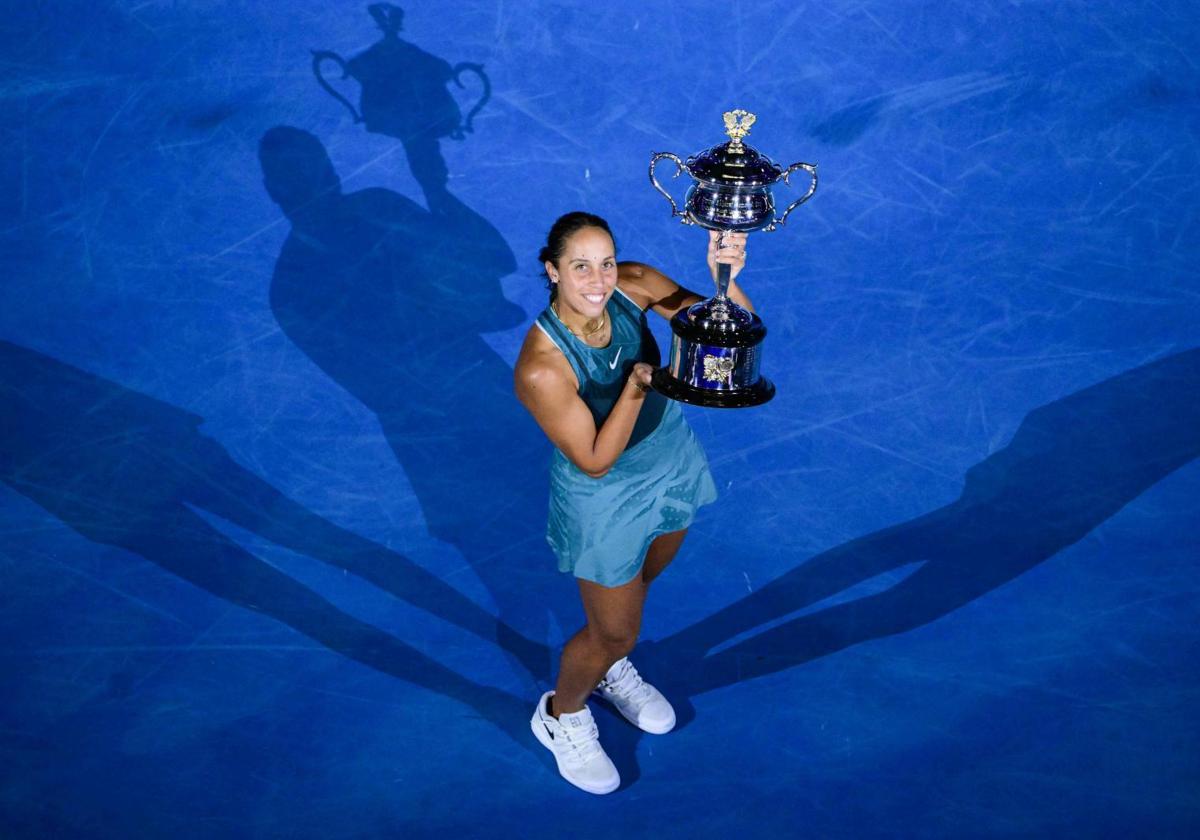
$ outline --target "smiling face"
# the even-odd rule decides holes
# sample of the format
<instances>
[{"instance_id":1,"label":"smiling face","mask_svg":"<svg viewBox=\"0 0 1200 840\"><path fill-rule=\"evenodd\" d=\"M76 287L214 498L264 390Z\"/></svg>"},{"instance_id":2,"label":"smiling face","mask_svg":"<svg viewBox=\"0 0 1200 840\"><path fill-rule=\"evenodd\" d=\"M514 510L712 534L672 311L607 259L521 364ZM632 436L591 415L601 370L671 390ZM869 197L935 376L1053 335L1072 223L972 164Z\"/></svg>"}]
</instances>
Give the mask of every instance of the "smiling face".
<instances>
[{"instance_id":1,"label":"smiling face","mask_svg":"<svg viewBox=\"0 0 1200 840\"><path fill-rule=\"evenodd\" d=\"M616 285L618 272L613 239L601 228L589 226L577 231L567 239L557 264L546 260L545 268L552 282L557 284L558 295L556 301L560 316L570 320L572 312L576 317L590 320L600 317Z\"/></svg>"}]
</instances>

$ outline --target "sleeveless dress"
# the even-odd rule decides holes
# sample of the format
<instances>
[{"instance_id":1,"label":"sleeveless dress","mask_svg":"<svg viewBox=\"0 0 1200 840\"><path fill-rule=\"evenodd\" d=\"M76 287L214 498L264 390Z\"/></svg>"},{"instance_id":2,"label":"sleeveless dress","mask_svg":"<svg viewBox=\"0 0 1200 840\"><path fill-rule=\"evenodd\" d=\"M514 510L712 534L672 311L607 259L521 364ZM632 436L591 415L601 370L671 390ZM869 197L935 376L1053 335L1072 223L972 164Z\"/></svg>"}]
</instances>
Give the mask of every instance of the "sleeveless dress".
<instances>
[{"instance_id":1,"label":"sleeveless dress","mask_svg":"<svg viewBox=\"0 0 1200 840\"><path fill-rule=\"evenodd\" d=\"M703 451L687 423L679 404L653 391L647 393L627 447L606 475L598 479L583 473L557 448L553 454L547 539L558 560L559 570L607 587L623 585L639 574L650 542L657 536L689 527L698 508L715 500L718 495ZM659 351L640 307L618 287L605 306L612 326L612 339L606 348L591 347L569 331L549 306L535 322L566 356L580 384L579 393L600 428L618 398L635 361L659 365Z\"/></svg>"}]
</instances>

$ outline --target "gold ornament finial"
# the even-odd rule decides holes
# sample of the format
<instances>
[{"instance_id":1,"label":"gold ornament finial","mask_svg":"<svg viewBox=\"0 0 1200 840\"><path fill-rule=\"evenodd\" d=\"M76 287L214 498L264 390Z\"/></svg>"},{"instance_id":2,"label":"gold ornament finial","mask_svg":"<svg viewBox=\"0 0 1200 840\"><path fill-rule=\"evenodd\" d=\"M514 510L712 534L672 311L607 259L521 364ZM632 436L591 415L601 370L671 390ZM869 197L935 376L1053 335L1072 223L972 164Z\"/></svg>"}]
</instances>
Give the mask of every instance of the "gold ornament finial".
<instances>
[{"instance_id":1,"label":"gold ornament finial","mask_svg":"<svg viewBox=\"0 0 1200 840\"><path fill-rule=\"evenodd\" d=\"M742 138L748 134L756 119L754 114L740 108L723 114L726 132L731 137L730 151L739 153L743 151Z\"/></svg>"}]
</instances>

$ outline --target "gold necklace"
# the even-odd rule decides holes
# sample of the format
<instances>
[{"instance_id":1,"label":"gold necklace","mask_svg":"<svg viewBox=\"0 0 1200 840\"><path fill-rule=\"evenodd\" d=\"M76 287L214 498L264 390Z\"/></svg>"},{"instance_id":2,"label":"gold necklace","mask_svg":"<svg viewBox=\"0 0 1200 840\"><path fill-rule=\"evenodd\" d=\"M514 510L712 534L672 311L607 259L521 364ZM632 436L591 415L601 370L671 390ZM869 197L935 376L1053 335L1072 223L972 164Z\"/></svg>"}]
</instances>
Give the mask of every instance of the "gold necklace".
<instances>
[{"instance_id":1,"label":"gold necklace","mask_svg":"<svg viewBox=\"0 0 1200 840\"><path fill-rule=\"evenodd\" d=\"M585 324L583 333L576 332L562 317L560 313L556 301L552 306L556 315L564 326L574 335L582 340L586 343L587 339L599 333L606 327L608 322L607 315L607 309L603 310L599 319L589 319ZM589 329L593 323L597 325Z\"/></svg>"}]
</instances>

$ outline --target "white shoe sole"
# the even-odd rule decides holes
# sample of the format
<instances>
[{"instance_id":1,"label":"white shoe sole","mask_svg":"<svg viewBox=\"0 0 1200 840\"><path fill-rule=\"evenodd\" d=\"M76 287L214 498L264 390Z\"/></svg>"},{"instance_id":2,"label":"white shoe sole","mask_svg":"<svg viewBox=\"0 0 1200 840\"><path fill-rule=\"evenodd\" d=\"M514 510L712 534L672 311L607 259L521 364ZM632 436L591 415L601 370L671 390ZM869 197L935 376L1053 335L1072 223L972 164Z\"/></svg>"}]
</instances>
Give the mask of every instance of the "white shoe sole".
<instances>
[{"instance_id":1,"label":"white shoe sole","mask_svg":"<svg viewBox=\"0 0 1200 840\"><path fill-rule=\"evenodd\" d=\"M604 786L597 786L589 785L585 782L571 778L564 772L563 763L554 749L545 725L541 723L536 712L530 723L532 732L539 742L554 756L556 764L562 778L578 788L592 794L601 795L611 793L619 787L620 781L619 777L609 784Z\"/></svg>"}]
</instances>

